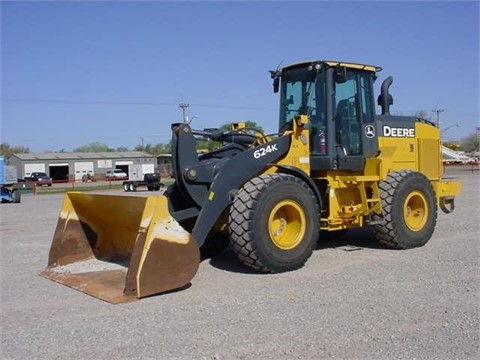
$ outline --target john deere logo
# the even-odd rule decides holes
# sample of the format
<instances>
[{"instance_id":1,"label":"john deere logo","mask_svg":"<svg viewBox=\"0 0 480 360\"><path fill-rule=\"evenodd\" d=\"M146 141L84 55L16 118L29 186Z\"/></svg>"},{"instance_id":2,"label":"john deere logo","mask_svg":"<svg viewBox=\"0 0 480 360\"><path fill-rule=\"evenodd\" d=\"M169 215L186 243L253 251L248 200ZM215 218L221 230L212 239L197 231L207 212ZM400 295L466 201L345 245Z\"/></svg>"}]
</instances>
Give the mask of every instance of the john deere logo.
<instances>
[{"instance_id":1,"label":"john deere logo","mask_svg":"<svg viewBox=\"0 0 480 360\"><path fill-rule=\"evenodd\" d=\"M365 135L367 138L371 138L375 137L375 127L372 125L367 125L365 128Z\"/></svg>"}]
</instances>

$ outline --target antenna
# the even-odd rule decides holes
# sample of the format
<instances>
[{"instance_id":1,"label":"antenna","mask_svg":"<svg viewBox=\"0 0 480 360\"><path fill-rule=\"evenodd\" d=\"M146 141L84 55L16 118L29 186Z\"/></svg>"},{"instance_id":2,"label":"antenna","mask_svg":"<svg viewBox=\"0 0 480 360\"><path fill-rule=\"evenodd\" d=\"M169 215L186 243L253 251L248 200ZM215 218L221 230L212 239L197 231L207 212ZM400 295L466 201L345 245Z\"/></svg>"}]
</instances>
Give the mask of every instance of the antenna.
<instances>
[{"instance_id":1,"label":"antenna","mask_svg":"<svg viewBox=\"0 0 480 360\"><path fill-rule=\"evenodd\" d=\"M280 68L280 67L285 60L285 58L281 60L276 69L277 72Z\"/></svg>"},{"instance_id":2,"label":"antenna","mask_svg":"<svg viewBox=\"0 0 480 360\"><path fill-rule=\"evenodd\" d=\"M282 59L278 65L276 69L277 70L271 70L269 71L271 75L272 80L273 79L277 77L278 77L279 73L279 70L281 65L284 61L286 59Z\"/></svg>"}]
</instances>

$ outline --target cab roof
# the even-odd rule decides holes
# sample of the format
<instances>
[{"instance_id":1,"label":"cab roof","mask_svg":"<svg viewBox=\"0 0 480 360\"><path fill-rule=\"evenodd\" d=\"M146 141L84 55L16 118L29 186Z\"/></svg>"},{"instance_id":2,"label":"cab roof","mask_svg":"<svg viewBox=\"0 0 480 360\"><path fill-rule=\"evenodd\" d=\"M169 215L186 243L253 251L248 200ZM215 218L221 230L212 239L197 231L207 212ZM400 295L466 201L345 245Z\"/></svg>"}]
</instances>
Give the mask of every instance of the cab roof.
<instances>
[{"instance_id":1,"label":"cab roof","mask_svg":"<svg viewBox=\"0 0 480 360\"><path fill-rule=\"evenodd\" d=\"M357 63L338 61L324 60L316 60L312 61L307 61L295 63L287 66L283 67L283 69L288 69L292 68L301 67L318 64L322 65L323 64L330 67L333 67L338 65L353 69L357 69L374 72L378 72L382 70L382 68L374 65L370 65Z\"/></svg>"}]
</instances>

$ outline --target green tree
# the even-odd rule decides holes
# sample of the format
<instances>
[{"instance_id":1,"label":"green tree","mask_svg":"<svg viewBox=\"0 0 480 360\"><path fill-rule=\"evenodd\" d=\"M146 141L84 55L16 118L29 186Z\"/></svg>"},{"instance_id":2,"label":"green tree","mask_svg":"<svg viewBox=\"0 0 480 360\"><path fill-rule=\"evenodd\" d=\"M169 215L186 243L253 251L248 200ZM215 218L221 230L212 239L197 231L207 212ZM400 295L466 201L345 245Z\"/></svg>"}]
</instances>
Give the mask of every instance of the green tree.
<instances>
[{"instance_id":1,"label":"green tree","mask_svg":"<svg viewBox=\"0 0 480 360\"><path fill-rule=\"evenodd\" d=\"M139 145L134 148L135 151L141 151L154 155L167 154L171 153L171 142L167 143L169 144L165 144L159 143L155 145L149 144L147 144L143 146Z\"/></svg>"},{"instance_id":2,"label":"green tree","mask_svg":"<svg viewBox=\"0 0 480 360\"><path fill-rule=\"evenodd\" d=\"M172 150L172 143L170 140L169 143L163 144L158 144L158 153L156 154L170 154Z\"/></svg>"},{"instance_id":3,"label":"green tree","mask_svg":"<svg viewBox=\"0 0 480 360\"><path fill-rule=\"evenodd\" d=\"M7 143L4 142L0 144L0 155L5 157L5 159L7 159L14 154L21 153L30 153L30 149L28 147L22 146L11 146Z\"/></svg>"},{"instance_id":4,"label":"green tree","mask_svg":"<svg viewBox=\"0 0 480 360\"><path fill-rule=\"evenodd\" d=\"M92 152L114 152L115 150L104 144L99 142L92 142L85 145L79 147L73 150L75 152L87 152L85 153Z\"/></svg>"},{"instance_id":5,"label":"green tree","mask_svg":"<svg viewBox=\"0 0 480 360\"><path fill-rule=\"evenodd\" d=\"M144 145L139 145L135 146L134 150L136 151L145 152L151 154L153 154L153 148L152 144L148 144Z\"/></svg>"}]
</instances>

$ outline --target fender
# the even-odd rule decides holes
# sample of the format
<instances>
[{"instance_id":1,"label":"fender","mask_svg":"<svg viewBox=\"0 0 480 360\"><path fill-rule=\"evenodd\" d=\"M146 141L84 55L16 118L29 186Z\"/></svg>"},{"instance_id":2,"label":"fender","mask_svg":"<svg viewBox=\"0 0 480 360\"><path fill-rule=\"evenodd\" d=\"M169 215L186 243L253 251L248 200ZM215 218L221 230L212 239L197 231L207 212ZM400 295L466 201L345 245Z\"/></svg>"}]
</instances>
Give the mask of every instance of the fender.
<instances>
[{"instance_id":1,"label":"fender","mask_svg":"<svg viewBox=\"0 0 480 360\"><path fill-rule=\"evenodd\" d=\"M278 169L279 167L279 172L289 174L297 177L304 181L311 189L313 192L318 202L321 211L323 207L321 196L317 186L310 176L306 173L300 169L296 167L285 165L275 165Z\"/></svg>"}]
</instances>

